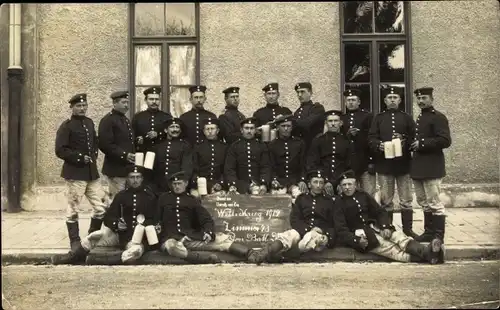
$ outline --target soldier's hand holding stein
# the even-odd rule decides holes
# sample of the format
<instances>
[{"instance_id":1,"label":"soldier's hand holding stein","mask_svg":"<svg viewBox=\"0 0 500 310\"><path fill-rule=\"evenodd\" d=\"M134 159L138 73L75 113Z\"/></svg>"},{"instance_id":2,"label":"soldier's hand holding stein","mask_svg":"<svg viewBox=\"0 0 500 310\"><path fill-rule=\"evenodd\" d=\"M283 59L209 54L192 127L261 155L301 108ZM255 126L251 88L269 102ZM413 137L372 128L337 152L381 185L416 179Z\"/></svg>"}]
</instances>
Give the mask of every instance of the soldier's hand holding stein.
<instances>
[{"instance_id":1,"label":"soldier's hand holding stein","mask_svg":"<svg viewBox=\"0 0 500 310\"><path fill-rule=\"evenodd\" d=\"M87 163L85 164L93 162L91 157L87 155L84 155L84 163Z\"/></svg>"},{"instance_id":2,"label":"soldier's hand holding stein","mask_svg":"<svg viewBox=\"0 0 500 310\"><path fill-rule=\"evenodd\" d=\"M334 195L334 189L332 183L328 182L325 185L324 189L326 194L332 196Z\"/></svg>"},{"instance_id":3,"label":"soldier's hand holding stein","mask_svg":"<svg viewBox=\"0 0 500 310\"><path fill-rule=\"evenodd\" d=\"M127 153L127 161L131 163L135 163L135 154L133 153Z\"/></svg>"},{"instance_id":4,"label":"soldier's hand holding stein","mask_svg":"<svg viewBox=\"0 0 500 310\"><path fill-rule=\"evenodd\" d=\"M207 233L204 233L203 240L205 243L209 243L212 239L211 235Z\"/></svg>"},{"instance_id":5,"label":"soldier's hand holding stein","mask_svg":"<svg viewBox=\"0 0 500 310\"><path fill-rule=\"evenodd\" d=\"M217 183L212 187L212 192L216 192L222 190L222 188L221 184Z\"/></svg>"},{"instance_id":6,"label":"soldier's hand holding stein","mask_svg":"<svg viewBox=\"0 0 500 310\"><path fill-rule=\"evenodd\" d=\"M266 193L267 192L267 188L266 185L261 185L259 188L259 194L262 195Z\"/></svg>"},{"instance_id":7,"label":"soldier's hand holding stein","mask_svg":"<svg viewBox=\"0 0 500 310\"><path fill-rule=\"evenodd\" d=\"M273 180L271 184L271 187L274 189L278 189L282 186L281 185L278 180Z\"/></svg>"},{"instance_id":8,"label":"soldier's hand holding stein","mask_svg":"<svg viewBox=\"0 0 500 310\"><path fill-rule=\"evenodd\" d=\"M144 141L144 138L142 136L138 136L137 139L137 144L142 145Z\"/></svg>"},{"instance_id":9,"label":"soldier's hand holding stein","mask_svg":"<svg viewBox=\"0 0 500 310\"><path fill-rule=\"evenodd\" d=\"M401 140L401 144L404 145L405 141L405 138L402 134L398 133L394 133L393 135L393 139L395 139L399 138Z\"/></svg>"},{"instance_id":10,"label":"soldier's hand holding stein","mask_svg":"<svg viewBox=\"0 0 500 310\"><path fill-rule=\"evenodd\" d=\"M305 182L302 181L298 183L299 190L303 193L307 193L308 190L307 185Z\"/></svg>"},{"instance_id":11,"label":"soldier's hand holding stein","mask_svg":"<svg viewBox=\"0 0 500 310\"><path fill-rule=\"evenodd\" d=\"M234 186L230 186L229 191L228 189L228 194L231 195L236 195L237 193L237 188Z\"/></svg>"},{"instance_id":12,"label":"soldier's hand holding stein","mask_svg":"<svg viewBox=\"0 0 500 310\"><path fill-rule=\"evenodd\" d=\"M118 222L118 230L120 231L124 231L128 228L127 227L125 220L122 218L120 218Z\"/></svg>"}]
</instances>

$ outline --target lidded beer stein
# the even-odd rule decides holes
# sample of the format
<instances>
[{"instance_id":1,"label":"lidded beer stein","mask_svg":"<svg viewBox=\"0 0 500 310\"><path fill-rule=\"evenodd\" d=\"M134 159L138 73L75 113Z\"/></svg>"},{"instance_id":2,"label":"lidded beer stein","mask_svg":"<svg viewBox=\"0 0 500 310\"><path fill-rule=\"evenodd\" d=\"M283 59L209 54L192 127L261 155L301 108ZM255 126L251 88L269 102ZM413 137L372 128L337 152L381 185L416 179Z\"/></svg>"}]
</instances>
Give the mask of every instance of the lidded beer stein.
<instances>
[{"instance_id":1,"label":"lidded beer stein","mask_svg":"<svg viewBox=\"0 0 500 310\"><path fill-rule=\"evenodd\" d=\"M395 158L394 149L394 147L392 141L387 141L385 142L384 143L384 154L386 159L391 159Z\"/></svg>"},{"instance_id":2,"label":"lidded beer stein","mask_svg":"<svg viewBox=\"0 0 500 310\"><path fill-rule=\"evenodd\" d=\"M134 232L132 238L132 243L138 244L142 243L143 235L144 237L145 228L142 224L144 223L145 219L145 218L143 214L139 214L137 217L137 224L134 230Z\"/></svg>"},{"instance_id":3,"label":"lidded beer stein","mask_svg":"<svg viewBox=\"0 0 500 310\"><path fill-rule=\"evenodd\" d=\"M267 125L262 125L261 128L262 132L261 137L262 142L269 142L270 140L270 125L269 125L265 124Z\"/></svg>"},{"instance_id":4,"label":"lidded beer stein","mask_svg":"<svg viewBox=\"0 0 500 310\"><path fill-rule=\"evenodd\" d=\"M144 161L144 168L151 170L153 169L154 162L155 158L155 153L153 152L148 151L146 154Z\"/></svg>"},{"instance_id":5,"label":"lidded beer stein","mask_svg":"<svg viewBox=\"0 0 500 310\"><path fill-rule=\"evenodd\" d=\"M207 179L204 177L198 177L197 182L198 189L198 193L203 196L208 194L207 185Z\"/></svg>"},{"instance_id":6,"label":"lidded beer stein","mask_svg":"<svg viewBox=\"0 0 500 310\"><path fill-rule=\"evenodd\" d=\"M270 132L270 141L272 141L276 139L277 137L277 130L275 129L271 129Z\"/></svg>"},{"instance_id":7,"label":"lidded beer stein","mask_svg":"<svg viewBox=\"0 0 500 310\"><path fill-rule=\"evenodd\" d=\"M399 157L403 156L402 149L402 143L401 139L397 138L394 138L392 141L392 142L394 149L394 155L395 157Z\"/></svg>"}]
</instances>

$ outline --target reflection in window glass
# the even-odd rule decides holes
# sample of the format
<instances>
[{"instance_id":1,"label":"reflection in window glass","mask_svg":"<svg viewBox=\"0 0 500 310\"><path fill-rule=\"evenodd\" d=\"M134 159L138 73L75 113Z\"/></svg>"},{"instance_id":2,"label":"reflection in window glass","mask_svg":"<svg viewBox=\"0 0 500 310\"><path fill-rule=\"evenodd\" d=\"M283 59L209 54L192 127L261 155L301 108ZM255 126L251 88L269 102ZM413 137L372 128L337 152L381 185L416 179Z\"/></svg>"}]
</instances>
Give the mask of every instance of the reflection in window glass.
<instances>
[{"instance_id":1,"label":"reflection in window glass","mask_svg":"<svg viewBox=\"0 0 500 310\"><path fill-rule=\"evenodd\" d=\"M166 35L178 35L195 36L195 3L166 3L165 7L166 25Z\"/></svg>"},{"instance_id":2,"label":"reflection in window glass","mask_svg":"<svg viewBox=\"0 0 500 310\"><path fill-rule=\"evenodd\" d=\"M404 32L404 14L403 1L375 1L375 24L376 32L385 33L400 33Z\"/></svg>"},{"instance_id":3,"label":"reflection in window glass","mask_svg":"<svg viewBox=\"0 0 500 310\"><path fill-rule=\"evenodd\" d=\"M370 47L369 43L349 43L345 45L345 58L345 83L354 82L370 82Z\"/></svg>"},{"instance_id":4,"label":"reflection in window glass","mask_svg":"<svg viewBox=\"0 0 500 310\"><path fill-rule=\"evenodd\" d=\"M359 89L361 92L360 99L361 103L359 108L364 110L367 111L371 111L371 88L370 84L346 84L345 86L345 90L351 89L354 88Z\"/></svg>"},{"instance_id":5,"label":"reflection in window glass","mask_svg":"<svg viewBox=\"0 0 500 310\"><path fill-rule=\"evenodd\" d=\"M160 63L161 65L161 46L135 46L135 85L157 85L161 84Z\"/></svg>"},{"instance_id":6,"label":"reflection in window glass","mask_svg":"<svg viewBox=\"0 0 500 310\"><path fill-rule=\"evenodd\" d=\"M174 45L169 47L169 57L170 85L191 85L195 84L196 49L195 46L178 46Z\"/></svg>"},{"instance_id":7,"label":"reflection in window glass","mask_svg":"<svg viewBox=\"0 0 500 310\"><path fill-rule=\"evenodd\" d=\"M165 34L165 5L162 3L134 3L135 27L135 36L161 36Z\"/></svg>"},{"instance_id":8,"label":"reflection in window glass","mask_svg":"<svg viewBox=\"0 0 500 310\"><path fill-rule=\"evenodd\" d=\"M405 95L406 93L405 84L396 84L392 83L390 84L381 84L380 87L380 110L381 112L386 110L386 106L384 102L384 95L383 91L384 89L392 86L392 87L396 87L403 88L404 90L401 96L401 102L399 105L398 109L402 111L406 111L405 102Z\"/></svg>"},{"instance_id":9,"label":"reflection in window glass","mask_svg":"<svg viewBox=\"0 0 500 310\"><path fill-rule=\"evenodd\" d=\"M192 107L192 106L189 100L190 96L189 87L170 87L170 112L173 117L178 117L185 112L189 111Z\"/></svg>"},{"instance_id":10,"label":"reflection in window glass","mask_svg":"<svg viewBox=\"0 0 500 310\"><path fill-rule=\"evenodd\" d=\"M379 46L379 66L380 82L400 82L404 83L405 54L404 49L404 44L396 43L381 43Z\"/></svg>"},{"instance_id":11,"label":"reflection in window glass","mask_svg":"<svg viewBox=\"0 0 500 310\"><path fill-rule=\"evenodd\" d=\"M373 23L373 1L345 1L343 3L344 29L344 33L372 33L373 31L372 23Z\"/></svg>"}]
</instances>

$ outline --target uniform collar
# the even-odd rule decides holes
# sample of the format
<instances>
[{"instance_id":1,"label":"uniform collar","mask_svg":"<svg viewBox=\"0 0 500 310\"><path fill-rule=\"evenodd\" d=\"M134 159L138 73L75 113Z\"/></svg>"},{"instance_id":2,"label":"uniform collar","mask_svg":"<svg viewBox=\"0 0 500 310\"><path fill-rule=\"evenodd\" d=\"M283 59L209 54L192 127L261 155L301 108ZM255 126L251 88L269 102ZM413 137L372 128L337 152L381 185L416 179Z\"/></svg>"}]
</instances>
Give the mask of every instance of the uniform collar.
<instances>
[{"instance_id":1,"label":"uniform collar","mask_svg":"<svg viewBox=\"0 0 500 310\"><path fill-rule=\"evenodd\" d=\"M114 109L111 110L112 114L116 114L121 116L125 116L126 115L122 112Z\"/></svg>"},{"instance_id":2,"label":"uniform collar","mask_svg":"<svg viewBox=\"0 0 500 310\"><path fill-rule=\"evenodd\" d=\"M161 110L160 109L152 110L154 109L147 108L147 110L145 110L151 113L157 113Z\"/></svg>"},{"instance_id":3,"label":"uniform collar","mask_svg":"<svg viewBox=\"0 0 500 310\"><path fill-rule=\"evenodd\" d=\"M144 191L145 189L144 185L142 185L136 188L129 187L128 190L129 191L133 193L138 193Z\"/></svg>"},{"instance_id":4,"label":"uniform collar","mask_svg":"<svg viewBox=\"0 0 500 310\"><path fill-rule=\"evenodd\" d=\"M82 120L86 118L85 116L76 115L72 115L71 118L72 119L78 120Z\"/></svg>"},{"instance_id":5,"label":"uniform collar","mask_svg":"<svg viewBox=\"0 0 500 310\"><path fill-rule=\"evenodd\" d=\"M279 107L279 103L277 104L266 104L266 107L271 109L275 109Z\"/></svg>"},{"instance_id":6,"label":"uniform collar","mask_svg":"<svg viewBox=\"0 0 500 310\"><path fill-rule=\"evenodd\" d=\"M230 110L238 110L238 107L231 105L227 105L226 104L225 109Z\"/></svg>"},{"instance_id":7,"label":"uniform collar","mask_svg":"<svg viewBox=\"0 0 500 310\"><path fill-rule=\"evenodd\" d=\"M196 112L201 112L206 111L204 107L200 108L196 108L194 107L190 110Z\"/></svg>"},{"instance_id":8,"label":"uniform collar","mask_svg":"<svg viewBox=\"0 0 500 310\"><path fill-rule=\"evenodd\" d=\"M313 105L313 103L311 99L310 101L303 103L301 103L301 106L312 105Z\"/></svg>"},{"instance_id":9,"label":"uniform collar","mask_svg":"<svg viewBox=\"0 0 500 310\"><path fill-rule=\"evenodd\" d=\"M420 110L423 112L432 112L434 111L434 107L433 106L429 106L431 107L428 107Z\"/></svg>"}]
</instances>

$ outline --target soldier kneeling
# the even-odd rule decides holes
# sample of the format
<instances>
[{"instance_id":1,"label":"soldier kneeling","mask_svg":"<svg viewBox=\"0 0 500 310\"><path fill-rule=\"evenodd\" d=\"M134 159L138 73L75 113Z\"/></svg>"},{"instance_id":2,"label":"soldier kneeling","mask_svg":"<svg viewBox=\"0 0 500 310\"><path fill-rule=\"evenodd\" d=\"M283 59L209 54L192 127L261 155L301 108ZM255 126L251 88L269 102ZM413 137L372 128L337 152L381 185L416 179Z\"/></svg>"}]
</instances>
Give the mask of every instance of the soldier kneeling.
<instances>
[{"instance_id":1,"label":"soldier kneeling","mask_svg":"<svg viewBox=\"0 0 500 310\"><path fill-rule=\"evenodd\" d=\"M336 225L339 241L361 252L370 252L396 261L405 262L428 262L432 264L440 263L444 263L444 247L442 242L439 238L435 238L426 246L416 241L402 232L395 229L392 225L387 211L383 208L367 192L356 190L356 179L353 171L349 170L341 175L340 180L340 184L342 192L335 202L335 212L334 217Z\"/></svg>"},{"instance_id":2,"label":"soldier kneeling","mask_svg":"<svg viewBox=\"0 0 500 310\"><path fill-rule=\"evenodd\" d=\"M169 180L172 191L162 194L158 200L158 210L160 213L159 219L161 220L161 250L168 253L172 256L182 258L191 263L219 263L221 261L217 255L204 252L205 251L221 251L228 252L234 255L246 258L249 261L253 263L254 251L246 246L232 241L229 235L214 232L214 222L209 212L203 207L198 199L185 191L188 183L187 178L183 170L170 176Z\"/></svg>"},{"instance_id":3,"label":"soldier kneeling","mask_svg":"<svg viewBox=\"0 0 500 310\"><path fill-rule=\"evenodd\" d=\"M333 216L334 199L323 194L325 183L325 177L322 171L315 170L308 173L307 176L309 183L310 192L298 196L292 208L290 215L290 222L292 229L286 231L282 233L278 234L277 240L267 244L263 249L258 252L256 263L259 264L263 262L274 262L280 259L279 254L283 253L297 247L300 252L303 253L313 250L318 252L328 248L332 248L335 243L335 230Z\"/></svg>"},{"instance_id":4,"label":"soldier kneeling","mask_svg":"<svg viewBox=\"0 0 500 310\"><path fill-rule=\"evenodd\" d=\"M143 185L143 172L142 167L133 166L129 168L127 179L129 187L125 190L119 192L114 199L104 218L104 225L100 230L93 232L86 237L82 239L78 247L66 254L52 256L52 263L56 265L61 264L75 264L87 261L90 264L96 264L111 265L125 263L132 263L139 259L143 254L145 250L145 246L142 241L144 240L144 225L148 229L153 227L155 213L156 197L154 193ZM104 246L120 246L124 251L118 254L109 256L102 257L90 256L87 258L88 253L97 245ZM153 231L154 237L156 237L156 231Z\"/></svg>"}]
</instances>

